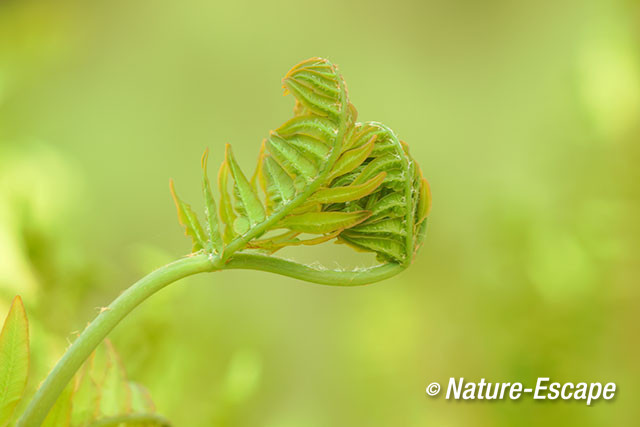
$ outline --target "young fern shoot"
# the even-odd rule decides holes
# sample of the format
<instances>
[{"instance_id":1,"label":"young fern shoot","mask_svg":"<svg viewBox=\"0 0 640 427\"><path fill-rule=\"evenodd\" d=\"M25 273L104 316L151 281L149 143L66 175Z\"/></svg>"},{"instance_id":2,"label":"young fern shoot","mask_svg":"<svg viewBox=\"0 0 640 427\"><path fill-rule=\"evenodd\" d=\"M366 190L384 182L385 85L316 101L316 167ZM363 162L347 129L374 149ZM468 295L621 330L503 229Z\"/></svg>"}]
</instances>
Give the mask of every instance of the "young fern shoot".
<instances>
[{"instance_id":1,"label":"young fern shoot","mask_svg":"<svg viewBox=\"0 0 640 427\"><path fill-rule=\"evenodd\" d=\"M315 283L338 286L364 285L391 277L408 267L424 239L431 199L429 186L405 143L399 140L391 129L378 122L357 122L357 110L349 100L346 85L336 66L323 58L311 58L293 67L283 79L284 90L295 98L294 116L271 132L262 144L256 170L249 179L240 168L229 145L218 173L218 204L215 199L207 168L208 151L202 157L205 222L203 226L193 209L178 197L171 181L171 191L176 204L179 220L193 244L192 253L151 273L132 285L95 318L69 348L42 384L17 424L24 427L39 426L78 369L115 326L145 299L169 284L193 274L231 269L255 269L284 275ZM348 245L359 251L375 253L380 265L352 271L317 268L277 257L273 254L286 246L315 245L332 240Z\"/></svg>"},{"instance_id":2,"label":"young fern shoot","mask_svg":"<svg viewBox=\"0 0 640 427\"><path fill-rule=\"evenodd\" d=\"M283 80L284 91L295 97L294 117L272 131L262 144L256 170L250 179L242 172L228 144L218 176L220 196L219 216L214 214L217 210L206 171L207 152L203 157L204 178L203 183L207 223L203 228L189 205L178 198L172 187L180 221L193 241L194 252L201 251L208 254L218 268L234 267L238 262L249 268L249 260L257 263L264 258L250 252L259 252L273 261L272 254L283 247L297 245L314 245L334 239L361 251L375 252L380 263L393 264L398 268L408 266L424 237L430 202L429 187L416 162L411 158L407 145L399 140L391 129L378 122L357 122L357 111L349 100L345 83L335 66L325 59L312 58L299 64L289 71ZM315 236L301 239L302 234Z\"/></svg>"}]
</instances>

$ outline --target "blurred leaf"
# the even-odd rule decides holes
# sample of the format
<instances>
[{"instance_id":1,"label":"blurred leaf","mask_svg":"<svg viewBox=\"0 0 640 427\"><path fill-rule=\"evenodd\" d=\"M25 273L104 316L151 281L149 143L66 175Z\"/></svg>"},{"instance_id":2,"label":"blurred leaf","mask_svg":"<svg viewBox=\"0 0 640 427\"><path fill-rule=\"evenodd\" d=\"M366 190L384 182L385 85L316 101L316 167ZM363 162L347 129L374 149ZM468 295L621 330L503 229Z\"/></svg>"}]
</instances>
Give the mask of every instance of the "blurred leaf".
<instances>
[{"instance_id":1,"label":"blurred leaf","mask_svg":"<svg viewBox=\"0 0 640 427\"><path fill-rule=\"evenodd\" d=\"M128 380L119 356L109 340L105 340L93 353L76 375L69 392L65 391L64 398L59 399L50 415L50 426L64 426L69 425L73 427L96 426L170 426L169 422L156 413L155 406L148 391L141 385ZM65 420L71 420L70 424L65 424Z\"/></svg>"},{"instance_id":2,"label":"blurred leaf","mask_svg":"<svg viewBox=\"0 0 640 427\"><path fill-rule=\"evenodd\" d=\"M71 425L72 405L72 401L74 393L74 385L72 381L63 391L58 398L56 402L48 414L43 423L43 427L67 427Z\"/></svg>"},{"instance_id":3,"label":"blurred leaf","mask_svg":"<svg viewBox=\"0 0 640 427\"><path fill-rule=\"evenodd\" d=\"M138 383L130 382L129 384L129 388L131 391L131 409L133 413L151 413L155 412L155 406L148 391L145 387Z\"/></svg>"},{"instance_id":4,"label":"blurred leaf","mask_svg":"<svg viewBox=\"0 0 640 427\"><path fill-rule=\"evenodd\" d=\"M100 395L98 385L91 376L89 371L93 361L93 355L85 364L81 370L76 374L75 383L76 388L73 397L71 420L72 426L81 426L86 425L94 419L98 412L98 406L100 399Z\"/></svg>"},{"instance_id":5,"label":"blurred leaf","mask_svg":"<svg viewBox=\"0 0 640 427\"><path fill-rule=\"evenodd\" d=\"M103 347L106 351L107 361L106 371L104 375L104 380L100 385L101 390L100 397L99 412L101 417L108 417L131 412L131 393L124 369L118 356L110 341L106 340Z\"/></svg>"},{"instance_id":6,"label":"blurred leaf","mask_svg":"<svg viewBox=\"0 0 640 427\"><path fill-rule=\"evenodd\" d=\"M0 426L6 425L10 421L16 406L22 397L27 383L29 364L29 329L25 310L20 296L16 296L13 301L0 334Z\"/></svg>"}]
</instances>

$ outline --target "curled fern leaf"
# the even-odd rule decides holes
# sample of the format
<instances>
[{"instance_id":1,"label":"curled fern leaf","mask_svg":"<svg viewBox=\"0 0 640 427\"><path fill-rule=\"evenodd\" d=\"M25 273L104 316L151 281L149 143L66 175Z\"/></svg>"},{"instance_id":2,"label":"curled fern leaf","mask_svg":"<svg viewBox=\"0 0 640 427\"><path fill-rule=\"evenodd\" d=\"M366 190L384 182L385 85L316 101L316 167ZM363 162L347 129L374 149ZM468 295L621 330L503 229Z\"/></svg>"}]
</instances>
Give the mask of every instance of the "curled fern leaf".
<instances>
[{"instance_id":1,"label":"curled fern leaf","mask_svg":"<svg viewBox=\"0 0 640 427\"><path fill-rule=\"evenodd\" d=\"M377 122L356 123L357 111L348 98L346 86L336 66L326 59L311 58L293 67L283 79L284 94L291 93L295 99L294 117L270 132L263 142L255 173L248 179L235 159L231 146L227 145L224 161L218 174L219 204L215 200L208 180L206 165L207 153L203 158L203 184L206 208L206 227L202 227L190 207L179 199L172 188L180 221L193 241L194 251L207 251L217 266L232 265L248 251L257 250L270 254L286 246L317 244L331 240L349 245L358 250L375 253L380 262L407 266L423 240L430 203L429 186L405 144L387 127ZM301 234L313 236L302 238Z\"/></svg>"}]
</instances>

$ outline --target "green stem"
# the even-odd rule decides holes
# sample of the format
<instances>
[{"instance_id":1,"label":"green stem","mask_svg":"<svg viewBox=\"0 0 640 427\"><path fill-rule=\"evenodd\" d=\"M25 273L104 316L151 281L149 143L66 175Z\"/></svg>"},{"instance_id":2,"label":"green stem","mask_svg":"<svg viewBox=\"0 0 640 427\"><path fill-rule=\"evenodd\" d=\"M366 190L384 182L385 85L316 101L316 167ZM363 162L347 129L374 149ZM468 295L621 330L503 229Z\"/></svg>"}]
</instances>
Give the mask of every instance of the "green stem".
<instances>
[{"instance_id":1,"label":"green stem","mask_svg":"<svg viewBox=\"0 0 640 427\"><path fill-rule=\"evenodd\" d=\"M106 337L116 325L141 303L156 292L179 279L202 272L209 272L227 269L251 269L275 273L314 283L337 286L353 286L369 284L394 276L407 267L393 263L352 271L338 271L315 268L279 258L252 254L237 253L222 266L219 258L211 258L208 254L200 253L176 261L158 269L136 282L117 298L96 317L68 349L39 388L15 427L39 427L59 396L77 371L94 350Z\"/></svg>"},{"instance_id":2,"label":"green stem","mask_svg":"<svg viewBox=\"0 0 640 427\"><path fill-rule=\"evenodd\" d=\"M60 394L83 363L116 325L136 307L147 298L167 285L180 279L194 274L213 270L213 264L207 255L201 254L181 259L158 269L141 279L124 292L99 314L74 342L59 361L38 390L18 422L16 427L26 427L39 426L43 421Z\"/></svg>"},{"instance_id":3,"label":"green stem","mask_svg":"<svg viewBox=\"0 0 640 427\"><path fill-rule=\"evenodd\" d=\"M340 286L356 286L369 284L383 280L393 276L404 270L407 266L395 263L385 264L358 270L344 271L318 269L280 258L260 255L237 253L225 264L224 269L250 269L274 273L306 281L325 285Z\"/></svg>"}]
</instances>

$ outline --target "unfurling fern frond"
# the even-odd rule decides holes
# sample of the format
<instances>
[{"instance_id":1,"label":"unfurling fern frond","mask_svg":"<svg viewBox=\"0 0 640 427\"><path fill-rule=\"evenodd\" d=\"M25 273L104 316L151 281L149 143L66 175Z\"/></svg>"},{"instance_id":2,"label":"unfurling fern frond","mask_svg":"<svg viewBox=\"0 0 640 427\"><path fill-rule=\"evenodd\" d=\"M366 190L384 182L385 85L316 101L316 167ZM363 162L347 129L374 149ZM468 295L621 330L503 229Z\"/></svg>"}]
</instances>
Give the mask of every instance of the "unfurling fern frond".
<instances>
[{"instance_id":1,"label":"unfurling fern frond","mask_svg":"<svg viewBox=\"0 0 640 427\"><path fill-rule=\"evenodd\" d=\"M271 256L247 255L252 251L270 254L286 246L317 244L334 239L362 251L375 252L380 262L406 267L423 241L430 204L429 186L405 144L387 127L377 122L356 122L358 112L348 99L346 86L336 66L323 58L312 58L298 64L288 72L283 80L284 93L290 93L295 97L294 117L272 131L262 143L256 172L249 178L240 168L229 144L218 175L219 207L215 202L207 172L207 152L203 157L203 186L206 209L206 226L202 226L191 208L177 197L172 185L172 190L180 221L193 241L193 251L206 251L217 267L254 268L278 272L275 266L279 259ZM311 269L287 261L289 268Z\"/></svg>"}]
</instances>

